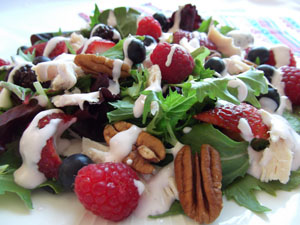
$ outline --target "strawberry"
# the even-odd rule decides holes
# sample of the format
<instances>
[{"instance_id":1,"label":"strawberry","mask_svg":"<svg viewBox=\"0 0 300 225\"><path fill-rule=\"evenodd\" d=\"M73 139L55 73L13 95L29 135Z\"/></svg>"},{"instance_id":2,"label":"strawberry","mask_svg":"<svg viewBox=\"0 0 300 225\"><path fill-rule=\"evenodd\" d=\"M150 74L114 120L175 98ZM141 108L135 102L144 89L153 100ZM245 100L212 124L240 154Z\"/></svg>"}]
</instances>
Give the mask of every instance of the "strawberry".
<instances>
[{"instance_id":1,"label":"strawberry","mask_svg":"<svg viewBox=\"0 0 300 225\"><path fill-rule=\"evenodd\" d=\"M57 57L59 55L64 53L68 53L68 49L66 44L65 41L61 41L57 43L55 47L51 52L48 57L52 59L53 58Z\"/></svg>"},{"instance_id":2,"label":"strawberry","mask_svg":"<svg viewBox=\"0 0 300 225\"><path fill-rule=\"evenodd\" d=\"M266 64L274 66L277 64L274 53L275 52L271 49L269 52L269 60L264 64ZM291 50L289 50L290 60L289 59L289 64L286 66L291 66L296 67L296 61L294 55Z\"/></svg>"},{"instance_id":3,"label":"strawberry","mask_svg":"<svg viewBox=\"0 0 300 225\"><path fill-rule=\"evenodd\" d=\"M145 35L149 35L156 39L157 42L162 34L162 31L160 23L155 19L151 16L146 16L139 21L136 33L136 35L141 35L141 36Z\"/></svg>"},{"instance_id":4,"label":"strawberry","mask_svg":"<svg viewBox=\"0 0 300 225\"><path fill-rule=\"evenodd\" d=\"M0 66L9 65L10 63L0 58Z\"/></svg>"},{"instance_id":5,"label":"strawberry","mask_svg":"<svg viewBox=\"0 0 300 225\"><path fill-rule=\"evenodd\" d=\"M214 109L200 113L194 116L198 120L212 124L229 130L237 133L241 133L240 129L238 128L240 119L244 118L247 120L250 127L252 131L254 138L268 139L269 136L268 131L268 127L264 124L260 115L257 109L251 105L244 103L239 104L241 105L235 105L229 102L228 104L216 107Z\"/></svg>"},{"instance_id":6,"label":"strawberry","mask_svg":"<svg viewBox=\"0 0 300 225\"><path fill-rule=\"evenodd\" d=\"M57 179L58 177L58 173L59 167L62 162L62 161L59 156L56 152L56 149L54 145L54 141L53 138L51 138L47 140L46 144L42 150L41 154L41 158L39 162L38 163L39 171L43 173L48 179L55 178Z\"/></svg>"},{"instance_id":7,"label":"strawberry","mask_svg":"<svg viewBox=\"0 0 300 225\"><path fill-rule=\"evenodd\" d=\"M284 66L279 68L279 70L283 73L282 78L282 82L284 82L284 88L285 94L290 100L294 105L300 105L300 68L298 68L290 66Z\"/></svg>"},{"instance_id":8,"label":"strawberry","mask_svg":"<svg viewBox=\"0 0 300 225\"><path fill-rule=\"evenodd\" d=\"M32 46L25 50L24 51L25 55L26 54L30 52L32 55L34 48L35 50L35 56L42 56L47 43L48 42L44 42L42 43L36 44Z\"/></svg>"},{"instance_id":9,"label":"strawberry","mask_svg":"<svg viewBox=\"0 0 300 225\"><path fill-rule=\"evenodd\" d=\"M85 52L87 54L100 54L106 51L116 45L115 44L115 43L111 41L103 39L99 40L96 40L90 43L87 48Z\"/></svg>"},{"instance_id":10,"label":"strawberry","mask_svg":"<svg viewBox=\"0 0 300 225\"><path fill-rule=\"evenodd\" d=\"M38 163L39 171L43 173L49 179L54 178L58 179L58 174L59 166L61 165L62 161L56 151L55 141L56 140L52 137L47 140L47 141L41 152L41 158L39 162ZM38 128L41 129L44 127L49 123L51 119L62 119L62 123L67 124L72 121L74 117L63 113L52 113L40 119L38 123Z\"/></svg>"},{"instance_id":11,"label":"strawberry","mask_svg":"<svg viewBox=\"0 0 300 225\"><path fill-rule=\"evenodd\" d=\"M168 83L179 83L183 81L192 73L194 66L194 61L192 57L184 48L179 45L175 44L172 45L166 42L162 43L159 43L155 48L150 56L151 61L153 64L157 64L160 68L162 76L162 80L166 81Z\"/></svg>"}]
</instances>

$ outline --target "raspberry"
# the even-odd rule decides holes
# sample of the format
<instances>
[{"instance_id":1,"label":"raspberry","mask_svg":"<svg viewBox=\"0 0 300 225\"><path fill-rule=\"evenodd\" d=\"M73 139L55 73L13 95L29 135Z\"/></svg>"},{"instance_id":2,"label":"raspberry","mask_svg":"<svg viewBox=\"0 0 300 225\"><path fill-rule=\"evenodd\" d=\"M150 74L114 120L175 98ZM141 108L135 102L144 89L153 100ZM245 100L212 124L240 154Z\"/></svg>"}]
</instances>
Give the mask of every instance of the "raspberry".
<instances>
[{"instance_id":1,"label":"raspberry","mask_svg":"<svg viewBox=\"0 0 300 225\"><path fill-rule=\"evenodd\" d=\"M192 73L194 66L194 61L192 57L184 48L179 45L175 44L172 45L166 42L158 44L151 54L150 58L153 64L159 65L162 75L162 79L168 83L179 83L183 81Z\"/></svg>"},{"instance_id":2,"label":"raspberry","mask_svg":"<svg viewBox=\"0 0 300 225\"><path fill-rule=\"evenodd\" d=\"M149 35L156 39L158 41L160 36L162 35L162 31L160 23L155 19L151 16L146 16L139 21L137 30L136 35Z\"/></svg>"},{"instance_id":3,"label":"raspberry","mask_svg":"<svg viewBox=\"0 0 300 225\"><path fill-rule=\"evenodd\" d=\"M188 41L189 41L194 38L197 38L199 41L200 46L204 46L209 49L212 50L217 50L217 49L216 45L209 40L208 41L207 34L202 32L194 33L188 31L180 30L178 31L176 31L173 35L173 43L179 44L180 40L185 37L186 37Z\"/></svg>"},{"instance_id":4,"label":"raspberry","mask_svg":"<svg viewBox=\"0 0 300 225\"><path fill-rule=\"evenodd\" d=\"M128 217L137 206L139 198L138 190L134 183L134 180L139 180L137 174L128 166L122 163L106 162L108 163L94 164L90 164L80 169L75 179L75 192L79 200L84 206L86 209L91 211L95 214L112 221L119 221Z\"/></svg>"},{"instance_id":5,"label":"raspberry","mask_svg":"<svg viewBox=\"0 0 300 225\"><path fill-rule=\"evenodd\" d=\"M282 81L283 81L285 85L284 89L285 93L293 104L298 105L300 105L300 69L295 67L289 66L284 66L279 68L283 74L282 77Z\"/></svg>"}]
</instances>

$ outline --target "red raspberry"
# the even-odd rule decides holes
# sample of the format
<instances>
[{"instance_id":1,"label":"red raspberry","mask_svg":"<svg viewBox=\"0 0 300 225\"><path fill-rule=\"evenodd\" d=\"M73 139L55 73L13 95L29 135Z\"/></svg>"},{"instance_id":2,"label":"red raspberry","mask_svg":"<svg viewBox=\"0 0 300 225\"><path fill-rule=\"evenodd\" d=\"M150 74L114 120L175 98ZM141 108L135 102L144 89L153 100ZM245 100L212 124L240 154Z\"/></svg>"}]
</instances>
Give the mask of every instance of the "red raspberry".
<instances>
[{"instance_id":1,"label":"red raspberry","mask_svg":"<svg viewBox=\"0 0 300 225\"><path fill-rule=\"evenodd\" d=\"M136 35L149 35L156 39L158 41L160 36L162 35L162 31L160 23L155 19L151 16L146 16L139 21L137 30Z\"/></svg>"},{"instance_id":2,"label":"red raspberry","mask_svg":"<svg viewBox=\"0 0 300 225\"><path fill-rule=\"evenodd\" d=\"M300 69L295 67L287 66L282 66L284 67L280 67L280 71L283 73L282 77L282 81L283 81L285 85L284 89L285 93L293 104L298 105L300 105Z\"/></svg>"},{"instance_id":3,"label":"red raspberry","mask_svg":"<svg viewBox=\"0 0 300 225\"><path fill-rule=\"evenodd\" d=\"M269 60L264 64L266 64L274 66L276 65L276 61L275 58L274 53L271 49L270 52ZM296 61L294 55L290 49L290 62L288 66L296 67Z\"/></svg>"},{"instance_id":4,"label":"red raspberry","mask_svg":"<svg viewBox=\"0 0 300 225\"><path fill-rule=\"evenodd\" d=\"M159 65L161 72L162 76L162 80L166 81L168 83L180 83L184 81L192 72L194 67L194 61L192 57L184 48L179 45L175 44L172 45L168 43L164 42L165 43L159 43L155 48L152 53L150 57L152 63ZM170 62L170 65L166 64Z\"/></svg>"},{"instance_id":5,"label":"red raspberry","mask_svg":"<svg viewBox=\"0 0 300 225\"><path fill-rule=\"evenodd\" d=\"M212 50L217 50L217 49L216 45L209 40L208 41L207 34L202 32L199 32L197 36L195 36L192 32L181 30L177 31L173 34L173 43L179 44L180 40L185 37L186 37L189 42L192 38L197 37L197 38L199 41L200 46L204 46L209 49Z\"/></svg>"},{"instance_id":6,"label":"red raspberry","mask_svg":"<svg viewBox=\"0 0 300 225\"><path fill-rule=\"evenodd\" d=\"M86 209L91 211L95 214L112 221L119 221L128 217L137 206L139 198L138 190L134 183L134 180L139 180L137 174L128 166L122 163L106 162L108 163L94 164L90 164L80 169L75 179L75 192L79 200L84 206Z\"/></svg>"},{"instance_id":7,"label":"red raspberry","mask_svg":"<svg viewBox=\"0 0 300 225\"><path fill-rule=\"evenodd\" d=\"M241 133L238 127L240 118L245 118L248 122L253 134L255 138L259 138L268 139L269 136L268 131L268 127L264 124L260 115L257 109L251 105L244 103L239 104L241 105L236 105L230 103L220 106L208 111L203 112L194 116L196 119L224 128L237 133Z\"/></svg>"}]
</instances>

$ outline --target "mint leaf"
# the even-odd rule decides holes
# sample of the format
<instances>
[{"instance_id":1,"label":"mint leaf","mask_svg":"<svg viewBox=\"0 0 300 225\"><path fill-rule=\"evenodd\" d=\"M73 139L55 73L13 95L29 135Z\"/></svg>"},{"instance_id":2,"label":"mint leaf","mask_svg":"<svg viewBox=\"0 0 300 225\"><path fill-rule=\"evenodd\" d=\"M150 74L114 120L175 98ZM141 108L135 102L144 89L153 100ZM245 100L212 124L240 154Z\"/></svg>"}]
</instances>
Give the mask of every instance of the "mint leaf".
<instances>
[{"instance_id":1,"label":"mint leaf","mask_svg":"<svg viewBox=\"0 0 300 225\"><path fill-rule=\"evenodd\" d=\"M100 12L98 7L97 4L95 4L94 13L91 17L90 15L90 22L91 20L90 25L91 30L96 24L97 24L101 21L99 21Z\"/></svg>"},{"instance_id":2,"label":"mint leaf","mask_svg":"<svg viewBox=\"0 0 300 225\"><path fill-rule=\"evenodd\" d=\"M177 200L175 200L172 204L169 210L166 212L162 214L153 216L150 215L149 218L155 219L160 218L182 214L184 215L185 214L179 201Z\"/></svg>"},{"instance_id":3,"label":"mint leaf","mask_svg":"<svg viewBox=\"0 0 300 225\"><path fill-rule=\"evenodd\" d=\"M29 88L24 88L22 87L9 82L0 81L0 87L6 88L10 91L17 95L22 101L24 101L26 96L31 95L33 95L33 91Z\"/></svg>"},{"instance_id":4,"label":"mint leaf","mask_svg":"<svg viewBox=\"0 0 300 225\"><path fill-rule=\"evenodd\" d=\"M258 201L255 195L257 191L264 191L271 195L276 196L276 190L290 191L294 189L299 187L300 183L300 170L291 172L290 178L287 184L283 184L278 181L273 181L266 183L260 181L252 176L248 175L247 174L244 178L240 178L236 180L230 185L225 189L224 194L228 200L232 199L236 201L240 205L245 207L257 213L263 213L271 210L266 207L262 206Z\"/></svg>"},{"instance_id":5,"label":"mint leaf","mask_svg":"<svg viewBox=\"0 0 300 225\"><path fill-rule=\"evenodd\" d=\"M14 182L13 171L14 170L7 171L9 168L7 165L6 170L3 170L3 166L2 165L2 170L0 173L0 195L2 195L6 193L7 192L11 192L16 194L22 199L25 204L29 209L33 209L33 207L31 199L31 191L22 187L18 185Z\"/></svg>"},{"instance_id":6,"label":"mint leaf","mask_svg":"<svg viewBox=\"0 0 300 225\"><path fill-rule=\"evenodd\" d=\"M180 140L182 143L187 144L191 146L193 152L198 152L201 148L201 144L209 144L217 150L220 154L222 166L222 172L223 176L222 181L222 187L224 188L237 178L237 177L244 176L249 166L249 161L247 149L248 145L248 142L236 142L229 138L210 124L203 123L193 126L191 131L183 136Z\"/></svg>"},{"instance_id":7,"label":"mint leaf","mask_svg":"<svg viewBox=\"0 0 300 225\"><path fill-rule=\"evenodd\" d=\"M134 103L131 102L127 100L119 100L115 102L110 102L109 104L116 108L116 109L107 113L107 117L108 117L110 123L112 122L126 120L134 118L133 113L133 111Z\"/></svg>"},{"instance_id":8,"label":"mint leaf","mask_svg":"<svg viewBox=\"0 0 300 225\"><path fill-rule=\"evenodd\" d=\"M212 21L212 17L210 17L206 20L202 21L202 22L199 28L198 29L199 32L203 32L207 33L209 29L209 27Z\"/></svg>"}]
</instances>

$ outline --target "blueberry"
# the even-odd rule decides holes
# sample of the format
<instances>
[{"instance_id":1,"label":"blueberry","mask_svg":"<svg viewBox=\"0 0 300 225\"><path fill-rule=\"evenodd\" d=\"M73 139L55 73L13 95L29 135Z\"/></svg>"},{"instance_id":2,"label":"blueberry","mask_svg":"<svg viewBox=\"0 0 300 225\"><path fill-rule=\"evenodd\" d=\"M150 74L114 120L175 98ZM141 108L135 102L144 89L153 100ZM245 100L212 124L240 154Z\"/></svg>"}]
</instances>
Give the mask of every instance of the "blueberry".
<instances>
[{"instance_id":1,"label":"blueberry","mask_svg":"<svg viewBox=\"0 0 300 225\"><path fill-rule=\"evenodd\" d=\"M154 44L157 43L155 39L151 36L149 35L145 35L145 37L143 41L143 42L145 46L149 46L154 43Z\"/></svg>"},{"instance_id":2,"label":"blueberry","mask_svg":"<svg viewBox=\"0 0 300 225\"><path fill-rule=\"evenodd\" d=\"M277 90L270 85L268 87L268 93L264 94L261 94L261 95L257 97L261 104L262 108L267 108L271 111L275 112L278 108L280 104L280 96Z\"/></svg>"},{"instance_id":3,"label":"blueberry","mask_svg":"<svg viewBox=\"0 0 300 225\"><path fill-rule=\"evenodd\" d=\"M256 69L260 70L264 72L264 76L267 78L270 83L272 82L272 78L274 74L275 70L275 67L272 66L267 64L263 64L263 65L258 66Z\"/></svg>"},{"instance_id":4,"label":"blueberry","mask_svg":"<svg viewBox=\"0 0 300 225\"><path fill-rule=\"evenodd\" d=\"M259 59L259 63L260 65L266 63L269 59L270 53L268 49L264 47L256 47L252 49L251 49L248 54L247 58L252 62L257 63L257 58Z\"/></svg>"},{"instance_id":5,"label":"blueberry","mask_svg":"<svg viewBox=\"0 0 300 225\"><path fill-rule=\"evenodd\" d=\"M254 150L258 152L263 150L269 146L270 144L270 142L268 140L260 138L253 138L250 144L253 149Z\"/></svg>"},{"instance_id":6,"label":"blueberry","mask_svg":"<svg viewBox=\"0 0 300 225\"><path fill-rule=\"evenodd\" d=\"M164 14L160 13L156 13L153 15L153 19L154 18L159 22L161 26L163 31L166 32L167 32L168 28L169 30L169 25L170 25L168 21L168 20Z\"/></svg>"},{"instance_id":7,"label":"blueberry","mask_svg":"<svg viewBox=\"0 0 300 225\"><path fill-rule=\"evenodd\" d=\"M217 57L213 57L209 59L205 62L204 67L206 69L210 68L208 69L214 70L219 73L221 73L225 68L225 64L223 60L221 58Z\"/></svg>"},{"instance_id":8,"label":"blueberry","mask_svg":"<svg viewBox=\"0 0 300 225\"><path fill-rule=\"evenodd\" d=\"M127 48L128 54L128 58L135 64L141 63L145 60L146 54L146 49L144 44L141 40L134 38L134 40L133 38L128 46L128 50Z\"/></svg>"},{"instance_id":9,"label":"blueberry","mask_svg":"<svg viewBox=\"0 0 300 225\"><path fill-rule=\"evenodd\" d=\"M45 56L39 56L35 57L32 63L35 65L37 65L39 63L44 62L51 61L51 59Z\"/></svg>"},{"instance_id":10,"label":"blueberry","mask_svg":"<svg viewBox=\"0 0 300 225\"><path fill-rule=\"evenodd\" d=\"M60 164L58 179L59 181L66 190L73 190L75 178L79 170L83 167L89 164L93 163L93 161L87 156L83 154L74 154L64 159L61 165Z\"/></svg>"}]
</instances>

